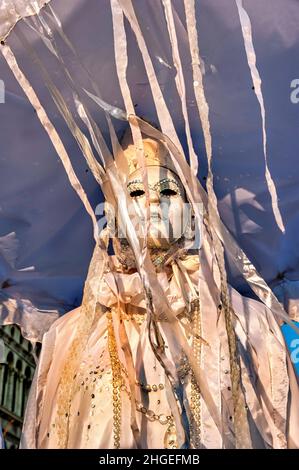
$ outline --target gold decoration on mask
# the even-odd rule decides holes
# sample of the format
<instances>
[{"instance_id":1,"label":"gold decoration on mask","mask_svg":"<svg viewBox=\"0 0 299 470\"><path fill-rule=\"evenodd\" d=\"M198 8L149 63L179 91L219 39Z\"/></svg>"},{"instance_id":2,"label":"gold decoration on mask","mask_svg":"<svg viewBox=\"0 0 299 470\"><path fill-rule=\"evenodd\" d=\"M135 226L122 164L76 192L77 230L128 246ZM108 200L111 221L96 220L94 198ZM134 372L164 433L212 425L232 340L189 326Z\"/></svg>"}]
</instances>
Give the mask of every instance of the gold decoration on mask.
<instances>
[{"instance_id":1,"label":"gold decoration on mask","mask_svg":"<svg viewBox=\"0 0 299 470\"><path fill-rule=\"evenodd\" d=\"M170 155L168 151L162 143L158 141L151 138L144 138L140 144L140 150L143 150L144 154L145 166L161 166L169 169L175 173L177 172L173 163ZM123 153L127 161L128 165L128 176L129 176L136 171L141 169L140 164L137 157L137 152L138 148L133 144L131 142L125 149Z\"/></svg>"}]
</instances>

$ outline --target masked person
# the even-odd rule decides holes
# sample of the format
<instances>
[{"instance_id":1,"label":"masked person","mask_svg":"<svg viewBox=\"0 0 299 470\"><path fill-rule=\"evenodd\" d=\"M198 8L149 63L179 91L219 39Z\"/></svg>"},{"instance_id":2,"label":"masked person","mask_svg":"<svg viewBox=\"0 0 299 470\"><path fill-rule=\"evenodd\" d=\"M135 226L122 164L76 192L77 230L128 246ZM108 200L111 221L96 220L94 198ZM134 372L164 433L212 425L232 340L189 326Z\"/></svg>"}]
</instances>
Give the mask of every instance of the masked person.
<instances>
[{"instance_id":1,"label":"masked person","mask_svg":"<svg viewBox=\"0 0 299 470\"><path fill-rule=\"evenodd\" d=\"M27 407L21 444L23 448L275 448L299 447L298 409L298 387L281 331L270 310L258 301L243 297L228 285L225 295L209 228L203 227L200 251L190 249L196 231L191 218L185 217L185 208L189 202L183 185L165 147L155 138L143 138L144 160L147 182L137 156L137 150L132 142L124 145L126 190L139 220L146 228L146 242L153 269L147 273L155 290L149 294L145 289L142 276L136 266L136 257L125 235L119 234L113 239L114 255L94 255L85 286L82 305L56 321L44 337L42 349ZM107 243L106 234L100 238L95 251ZM163 305L168 305L169 316L163 314Z\"/></svg>"}]
</instances>

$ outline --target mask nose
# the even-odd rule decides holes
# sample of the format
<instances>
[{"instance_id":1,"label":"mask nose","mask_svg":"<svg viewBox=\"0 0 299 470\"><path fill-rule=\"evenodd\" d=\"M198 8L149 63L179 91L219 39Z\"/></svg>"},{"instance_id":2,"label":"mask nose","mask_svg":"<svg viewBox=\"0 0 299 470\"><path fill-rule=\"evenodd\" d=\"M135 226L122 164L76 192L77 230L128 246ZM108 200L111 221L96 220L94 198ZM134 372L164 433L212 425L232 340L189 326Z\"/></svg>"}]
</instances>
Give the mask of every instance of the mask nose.
<instances>
[{"instance_id":1,"label":"mask nose","mask_svg":"<svg viewBox=\"0 0 299 470\"><path fill-rule=\"evenodd\" d=\"M158 191L157 191L150 189L149 192L149 203L159 203L160 201L160 199Z\"/></svg>"}]
</instances>

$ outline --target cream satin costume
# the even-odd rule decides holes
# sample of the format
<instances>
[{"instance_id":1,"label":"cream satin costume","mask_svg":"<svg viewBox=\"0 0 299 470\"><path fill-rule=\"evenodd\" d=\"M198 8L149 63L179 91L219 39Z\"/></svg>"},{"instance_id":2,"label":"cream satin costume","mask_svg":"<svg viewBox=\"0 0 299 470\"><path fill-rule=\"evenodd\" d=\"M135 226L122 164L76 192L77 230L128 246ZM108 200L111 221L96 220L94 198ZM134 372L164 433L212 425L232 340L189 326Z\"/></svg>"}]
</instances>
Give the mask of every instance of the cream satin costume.
<instances>
[{"instance_id":1,"label":"cream satin costume","mask_svg":"<svg viewBox=\"0 0 299 470\"><path fill-rule=\"evenodd\" d=\"M235 326L242 358L242 377L245 390L247 412L250 418L253 446L257 448L268 447L282 448L299 446L299 433L297 408L299 399L296 379L292 373L289 381L287 360L283 337L274 321L269 323L269 313L261 303L240 296L234 289L230 290L237 318ZM113 277L108 272L104 277L100 290L99 302L111 311L116 325L121 319L125 325L135 361L136 379L145 385L142 389L142 403L150 417L140 411L137 416L141 432L141 448L155 448L172 447L171 441L177 439L166 433L169 425L164 423L171 412L165 389L166 375L153 354L146 332L145 310L138 273L124 274L116 272L117 291ZM108 345L109 325L108 314L98 313L84 356L74 380L75 392L71 406L67 448L113 448L113 398L112 375ZM57 389L66 351L71 343L80 315L80 307L57 320L45 336L41 355L26 414L22 446L26 448L60 448L59 438L55 425L55 409L57 405ZM231 388L225 331L222 321L217 321L217 312L211 311L203 330L207 345L203 344L202 365L218 409L223 418L223 431L219 432L204 403L201 403L201 446L209 448L233 448L234 436L231 420L232 412ZM172 334L170 325L161 322L161 327L167 339L169 361L172 368L181 367L180 393L184 394L187 409L191 394L189 378L180 351ZM173 274L159 273L159 279L177 315L184 315L185 306ZM120 448L136 448L130 425L129 401L127 392L124 388L122 396ZM183 262L191 279L194 283L198 274L198 266L193 256L186 258ZM247 338L254 348L250 356L246 350ZM159 416L160 420L152 420L150 410ZM147 385L152 386L150 391L145 390ZM118 348L121 354L121 343Z\"/></svg>"},{"instance_id":2,"label":"cream satin costume","mask_svg":"<svg viewBox=\"0 0 299 470\"><path fill-rule=\"evenodd\" d=\"M149 311L150 302L146 297L140 273L134 268L126 269L120 256L103 256L100 239L95 251L85 287L82 306L70 312L54 323L44 337L42 349L27 407L21 444L22 448L236 448L299 448L298 385L280 328L271 311L262 303L242 296L228 286L226 304L221 293L222 286L209 230L203 227L203 239L200 255L178 248L170 258L156 264L156 278L174 315L167 318L155 309L154 317ZM225 315L226 306L231 305L231 324ZM161 164L161 154L154 145L154 152Z\"/></svg>"}]
</instances>

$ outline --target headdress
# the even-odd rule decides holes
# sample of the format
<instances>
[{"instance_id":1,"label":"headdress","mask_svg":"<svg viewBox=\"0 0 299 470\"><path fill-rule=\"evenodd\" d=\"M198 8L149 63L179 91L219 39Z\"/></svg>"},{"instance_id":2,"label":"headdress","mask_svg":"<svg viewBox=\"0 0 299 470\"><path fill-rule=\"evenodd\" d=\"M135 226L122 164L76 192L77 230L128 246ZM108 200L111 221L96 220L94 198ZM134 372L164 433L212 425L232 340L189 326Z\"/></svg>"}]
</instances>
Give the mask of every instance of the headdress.
<instances>
[{"instance_id":1,"label":"headdress","mask_svg":"<svg viewBox=\"0 0 299 470\"><path fill-rule=\"evenodd\" d=\"M138 161L138 150L144 151L145 166L161 166L166 168L172 171L177 174L176 170L169 152L163 144L159 141L155 139L148 137L142 137L142 141L140 141L140 147L139 144L135 145L132 141L131 134L128 130L125 134L122 140L123 154L126 160L128 167L128 177L137 170L141 168L140 161Z\"/></svg>"}]
</instances>

